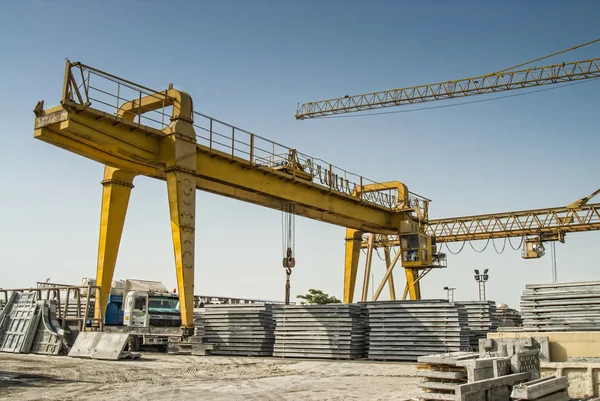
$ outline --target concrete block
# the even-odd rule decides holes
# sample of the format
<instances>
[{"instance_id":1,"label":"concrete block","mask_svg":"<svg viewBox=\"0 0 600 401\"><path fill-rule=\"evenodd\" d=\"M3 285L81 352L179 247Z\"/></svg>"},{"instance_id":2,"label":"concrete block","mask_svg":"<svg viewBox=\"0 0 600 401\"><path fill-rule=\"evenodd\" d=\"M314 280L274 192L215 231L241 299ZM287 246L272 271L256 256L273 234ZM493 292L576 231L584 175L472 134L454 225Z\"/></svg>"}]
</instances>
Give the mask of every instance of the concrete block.
<instances>
[{"instance_id":1,"label":"concrete block","mask_svg":"<svg viewBox=\"0 0 600 401\"><path fill-rule=\"evenodd\" d=\"M506 358L495 358L493 361L493 377L498 377L508 375L512 373L511 361L509 357L504 357Z\"/></svg>"},{"instance_id":2,"label":"concrete block","mask_svg":"<svg viewBox=\"0 0 600 401\"><path fill-rule=\"evenodd\" d=\"M100 339L104 333L100 332L80 332L77 337L75 341L68 354L69 357L91 358L93 352Z\"/></svg>"},{"instance_id":3,"label":"concrete block","mask_svg":"<svg viewBox=\"0 0 600 401\"><path fill-rule=\"evenodd\" d=\"M138 356L124 351L129 337L128 333L85 332L78 333L78 335L70 351L67 356L74 357L107 360L116 360Z\"/></svg>"},{"instance_id":4,"label":"concrete block","mask_svg":"<svg viewBox=\"0 0 600 401\"><path fill-rule=\"evenodd\" d=\"M563 390L558 392L551 394L535 399L535 401L569 401L570 399L567 390Z\"/></svg>"},{"instance_id":5,"label":"concrete block","mask_svg":"<svg viewBox=\"0 0 600 401\"><path fill-rule=\"evenodd\" d=\"M103 333L99 340L96 344L92 352L91 357L92 359L107 360L115 360L124 359L122 354L125 349L129 338L129 334Z\"/></svg>"},{"instance_id":6,"label":"concrete block","mask_svg":"<svg viewBox=\"0 0 600 401\"><path fill-rule=\"evenodd\" d=\"M425 381L418 384L420 388L436 390L443 390L454 391L456 385L455 383L435 382L434 382Z\"/></svg>"},{"instance_id":7,"label":"concrete block","mask_svg":"<svg viewBox=\"0 0 600 401\"><path fill-rule=\"evenodd\" d=\"M479 357L479 353L465 352L453 352L451 353L435 354L423 356L418 357L418 362L422 363L435 364L439 364L456 366L457 361L462 361L466 360L475 359Z\"/></svg>"},{"instance_id":8,"label":"concrete block","mask_svg":"<svg viewBox=\"0 0 600 401\"><path fill-rule=\"evenodd\" d=\"M505 401L509 399L512 388L515 384L521 383L529 380L531 376L529 372L523 372L484 380L472 383L463 384L456 387L455 392L457 401Z\"/></svg>"},{"instance_id":9,"label":"concrete block","mask_svg":"<svg viewBox=\"0 0 600 401\"><path fill-rule=\"evenodd\" d=\"M567 377L557 377L551 376L519 384L513 387L511 395L512 398L527 400L533 400L567 389L569 385Z\"/></svg>"},{"instance_id":10,"label":"concrete block","mask_svg":"<svg viewBox=\"0 0 600 401\"><path fill-rule=\"evenodd\" d=\"M423 370L417 370L416 376L419 377L450 380L456 380L463 379L467 378L467 372L449 371L445 371Z\"/></svg>"},{"instance_id":11,"label":"concrete block","mask_svg":"<svg viewBox=\"0 0 600 401\"><path fill-rule=\"evenodd\" d=\"M540 379L540 361L539 350L532 350L530 351L521 351L511 357L511 368L513 372L530 372L532 379Z\"/></svg>"},{"instance_id":12,"label":"concrete block","mask_svg":"<svg viewBox=\"0 0 600 401\"><path fill-rule=\"evenodd\" d=\"M481 357L493 357L491 356L509 357L519 352L537 349L540 351L540 359L543 361L550 361L550 342L548 337L543 336L539 336L539 333L529 333L529 336L520 336L519 333L503 333L488 333L488 338L480 340L479 352Z\"/></svg>"},{"instance_id":13,"label":"concrete block","mask_svg":"<svg viewBox=\"0 0 600 401\"><path fill-rule=\"evenodd\" d=\"M468 375L468 382L470 383L492 378L494 377L493 362L494 358L485 358L481 359L474 359L458 361L456 362L456 366L461 366L466 368Z\"/></svg>"}]
</instances>

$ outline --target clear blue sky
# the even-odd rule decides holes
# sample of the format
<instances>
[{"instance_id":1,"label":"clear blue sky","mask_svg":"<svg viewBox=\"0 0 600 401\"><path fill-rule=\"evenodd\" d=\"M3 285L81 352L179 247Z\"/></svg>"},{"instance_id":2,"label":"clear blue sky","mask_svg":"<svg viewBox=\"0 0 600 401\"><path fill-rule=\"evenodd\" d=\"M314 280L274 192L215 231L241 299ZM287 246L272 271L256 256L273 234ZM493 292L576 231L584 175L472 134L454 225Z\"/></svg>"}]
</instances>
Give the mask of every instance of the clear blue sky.
<instances>
[{"instance_id":1,"label":"clear blue sky","mask_svg":"<svg viewBox=\"0 0 600 401\"><path fill-rule=\"evenodd\" d=\"M293 116L298 102L464 77L493 71L599 37L600 3L592 1L422 1L239 1L208 2L110 1L4 1L0 15L0 108L3 136L0 183L0 287L31 286L37 279L71 283L95 274L102 174L102 165L33 139L33 106L43 98L48 107L59 103L65 57L82 62L154 88L164 88L170 82L193 95L195 109L377 180L401 180L413 191L433 199L430 215L434 218L565 205L599 187L598 82L592 82L530 95L456 107L369 117L296 121ZM196 292L270 299L283 299L284 272L281 267L281 213L199 192L197 217ZM165 182L139 177L135 181L115 277L155 279L174 287L175 277ZM465 300L477 297L472 268L490 268L489 298L515 307L525 283L550 282L550 258L525 262L515 250L496 255L491 245L484 253L477 254L468 247L458 256L450 256L448 270L432 273L422 282L425 297L444 298L443 285L457 287L456 298ZM344 228L297 218L297 264L291 281L294 296L314 287L342 297ZM598 261L592 256L600 238L599 233L569 234L566 244L557 245L559 278L566 281L598 279ZM599 56L600 45L594 45L549 61L568 61ZM374 267L377 281L384 271L379 259ZM403 283L403 271L396 271L397 283Z\"/></svg>"}]
</instances>

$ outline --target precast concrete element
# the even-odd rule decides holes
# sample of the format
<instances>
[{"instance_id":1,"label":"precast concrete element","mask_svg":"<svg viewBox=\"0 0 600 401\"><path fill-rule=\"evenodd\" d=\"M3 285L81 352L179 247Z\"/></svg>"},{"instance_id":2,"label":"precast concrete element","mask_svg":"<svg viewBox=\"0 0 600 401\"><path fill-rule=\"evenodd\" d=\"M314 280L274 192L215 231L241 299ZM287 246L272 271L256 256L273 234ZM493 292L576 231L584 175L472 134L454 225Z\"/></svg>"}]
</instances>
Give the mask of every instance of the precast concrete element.
<instances>
[{"instance_id":1,"label":"precast concrete element","mask_svg":"<svg viewBox=\"0 0 600 401\"><path fill-rule=\"evenodd\" d=\"M545 284L528 284L521 297L521 308L523 319L523 327L525 331L600 331L600 281Z\"/></svg>"},{"instance_id":2,"label":"precast concrete element","mask_svg":"<svg viewBox=\"0 0 600 401\"><path fill-rule=\"evenodd\" d=\"M534 350L539 350L541 361L550 361L550 351L549 338L546 336L526 337L512 338L503 335L506 333L490 333L487 339L479 339L479 354L481 358L494 356L507 357L511 357L519 352Z\"/></svg>"},{"instance_id":3,"label":"precast concrete element","mask_svg":"<svg viewBox=\"0 0 600 401\"><path fill-rule=\"evenodd\" d=\"M365 328L363 316L364 306L353 304L329 304L325 305L273 305L273 315L276 324L275 331L275 342L273 356L282 357L325 358L340 359L349 359L362 358L364 354L365 342Z\"/></svg>"},{"instance_id":4,"label":"precast concrete element","mask_svg":"<svg viewBox=\"0 0 600 401\"><path fill-rule=\"evenodd\" d=\"M516 384L530 380L530 372L523 373L516 373L496 378L492 378L470 383L460 385L455 389L457 401L508 401L513 387Z\"/></svg>"},{"instance_id":5,"label":"precast concrete element","mask_svg":"<svg viewBox=\"0 0 600 401\"><path fill-rule=\"evenodd\" d=\"M476 359L478 355L476 353L464 352L453 352L455 353L436 354L418 357L417 376L423 378L419 386L422 392L419 396L419 400L455 400L455 390L458 385L467 383L469 379L467 368L463 366L456 366L460 361L470 361Z\"/></svg>"},{"instance_id":6,"label":"precast concrete element","mask_svg":"<svg viewBox=\"0 0 600 401\"><path fill-rule=\"evenodd\" d=\"M272 305L248 304L232 304L228 305L209 305L203 308L194 309L194 322L196 335L202 338L205 343L217 344L218 348L212 353L216 355L263 356L273 356L273 351L275 339L275 323L273 317Z\"/></svg>"},{"instance_id":7,"label":"precast concrete element","mask_svg":"<svg viewBox=\"0 0 600 401\"><path fill-rule=\"evenodd\" d=\"M57 320L56 309L56 303L52 301L44 300L37 301L40 310L41 318L38 324L31 348L29 352L34 354L59 355L63 348L65 330L61 328Z\"/></svg>"},{"instance_id":8,"label":"precast concrete element","mask_svg":"<svg viewBox=\"0 0 600 401\"><path fill-rule=\"evenodd\" d=\"M549 359L550 362L567 362L575 359L580 360L583 358L591 362L596 362L592 359L600 359L600 347L597 346L600 341L600 332L545 332L541 333L537 332L504 332L502 333L489 333L488 338L496 341L500 338L504 340L510 338L528 338L533 337L537 340L538 336L548 337ZM544 350L544 346L540 347L543 356Z\"/></svg>"},{"instance_id":9,"label":"precast concrete element","mask_svg":"<svg viewBox=\"0 0 600 401\"><path fill-rule=\"evenodd\" d=\"M574 399L578 399L599 396L600 382L600 362L588 362L583 361L579 362L541 362L541 377L558 377L565 376L569 382L568 395Z\"/></svg>"},{"instance_id":10,"label":"precast concrete element","mask_svg":"<svg viewBox=\"0 0 600 401\"><path fill-rule=\"evenodd\" d=\"M31 347L41 315L39 306L36 301L36 292L23 292L15 294L11 298L12 300L3 311L1 320L0 333L0 351L14 353L28 353Z\"/></svg>"},{"instance_id":11,"label":"precast concrete element","mask_svg":"<svg viewBox=\"0 0 600 401\"><path fill-rule=\"evenodd\" d=\"M359 303L367 307L368 359L377 360L417 361L419 357L440 353L451 353L469 350L469 337L467 312L464 306L444 300L428 300L424 301L387 301Z\"/></svg>"},{"instance_id":12,"label":"precast concrete element","mask_svg":"<svg viewBox=\"0 0 600 401\"><path fill-rule=\"evenodd\" d=\"M463 301L456 303L464 306L467 309L470 344L471 348L476 351L479 349L479 340L486 338L487 333L496 330L498 326L498 322L496 317L497 313L496 305L494 301Z\"/></svg>"},{"instance_id":13,"label":"precast concrete element","mask_svg":"<svg viewBox=\"0 0 600 401\"><path fill-rule=\"evenodd\" d=\"M125 351L130 334L126 333L87 332L80 332L78 336L69 352L68 356L73 357L106 360L116 360L129 358L133 355Z\"/></svg>"},{"instance_id":14,"label":"precast concrete element","mask_svg":"<svg viewBox=\"0 0 600 401\"><path fill-rule=\"evenodd\" d=\"M550 399L558 401L568 401L569 399L567 391L569 384L566 376L560 377L551 376L515 385L511 393L511 398L518 400L545 400Z\"/></svg>"}]
</instances>

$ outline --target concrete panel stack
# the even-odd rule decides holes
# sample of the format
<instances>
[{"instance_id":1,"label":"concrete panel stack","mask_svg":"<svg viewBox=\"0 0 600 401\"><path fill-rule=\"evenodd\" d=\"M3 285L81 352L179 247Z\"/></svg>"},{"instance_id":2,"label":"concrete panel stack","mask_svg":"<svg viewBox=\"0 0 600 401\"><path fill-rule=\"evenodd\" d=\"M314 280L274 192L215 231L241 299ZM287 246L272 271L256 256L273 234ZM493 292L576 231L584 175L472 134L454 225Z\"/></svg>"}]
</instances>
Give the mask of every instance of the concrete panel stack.
<instances>
[{"instance_id":1,"label":"concrete panel stack","mask_svg":"<svg viewBox=\"0 0 600 401\"><path fill-rule=\"evenodd\" d=\"M272 306L267 304L229 304L225 305L209 305L204 308L194 309L194 322L197 328L196 335L203 337L203 342L217 345L218 349L212 353L216 355L263 356L272 356L274 340L274 325L272 313Z\"/></svg>"},{"instance_id":2,"label":"concrete panel stack","mask_svg":"<svg viewBox=\"0 0 600 401\"><path fill-rule=\"evenodd\" d=\"M527 400L550 401L566 401L570 400L568 393L569 382L566 376L559 377L551 376L519 384L514 386L511 395L511 400Z\"/></svg>"},{"instance_id":3,"label":"concrete panel stack","mask_svg":"<svg viewBox=\"0 0 600 401\"><path fill-rule=\"evenodd\" d=\"M468 320L470 343L472 350L477 351L479 339L487 338L487 333L496 330L498 326L496 317L497 311L496 306L494 301L462 301L457 303L462 305L466 308L468 316Z\"/></svg>"},{"instance_id":4,"label":"concrete panel stack","mask_svg":"<svg viewBox=\"0 0 600 401\"><path fill-rule=\"evenodd\" d=\"M417 376L423 378L419 386L422 392L419 396L419 400L455 400L455 393L457 385L468 383L468 372L466 366L458 366L457 362L465 360L472 360L477 358L479 354L467 352L455 352L457 353L426 355L418 358L418 363L416 367Z\"/></svg>"},{"instance_id":5,"label":"concrete panel stack","mask_svg":"<svg viewBox=\"0 0 600 401\"><path fill-rule=\"evenodd\" d=\"M502 328L521 327L523 322L521 315L517 310L510 308L504 304L500 304L497 308L496 319L497 319L498 327Z\"/></svg>"},{"instance_id":6,"label":"concrete panel stack","mask_svg":"<svg viewBox=\"0 0 600 401\"><path fill-rule=\"evenodd\" d=\"M434 353L463 351L469 349L469 336L467 311L464 306L444 300L429 300L425 301L394 301L372 302L365 304L368 310L367 323L369 331L368 358L376 360L417 361L418 357Z\"/></svg>"},{"instance_id":7,"label":"concrete panel stack","mask_svg":"<svg viewBox=\"0 0 600 401\"><path fill-rule=\"evenodd\" d=\"M523 319L523 329L527 331L600 331L600 281L587 282L558 283L550 284L531 284L526 286L521 298L521 308Z\"/></svg>"},{"instance_id":8,"label":"concrete panel stack","mask_svg":"<svg viewBox=\"0 0 600 401\"><path fill-rule=\"evenodd\" d=\"M318 358L349 359L362 358L364 354L364 322L362 318L362 307L354 304L328 304L326 305L278 305L273 307L273 314L276 323L274 352L272 356L281 357L297 357Z\"/></svg>"}]
</instances>

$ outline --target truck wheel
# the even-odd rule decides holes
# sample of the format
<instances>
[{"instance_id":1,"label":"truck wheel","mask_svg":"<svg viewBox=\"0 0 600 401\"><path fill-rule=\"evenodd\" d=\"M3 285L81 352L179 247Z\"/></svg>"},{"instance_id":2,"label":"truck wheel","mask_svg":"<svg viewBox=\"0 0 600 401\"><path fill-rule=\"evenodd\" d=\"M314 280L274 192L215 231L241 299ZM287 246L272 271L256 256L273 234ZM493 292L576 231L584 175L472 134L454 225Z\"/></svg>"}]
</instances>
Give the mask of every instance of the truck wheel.
<instances>
[{"instance_id":1,"label":"truck wheel","mask_svg":"<svg viewBox=\"0 0 600 401\"><path fill-rule=\"evenodd\" d=\"M139 339L137 336L131 335L130 334L127 344L127 350L130 352L135 352L139 351Z\"/></svg>"}]
</instances>

